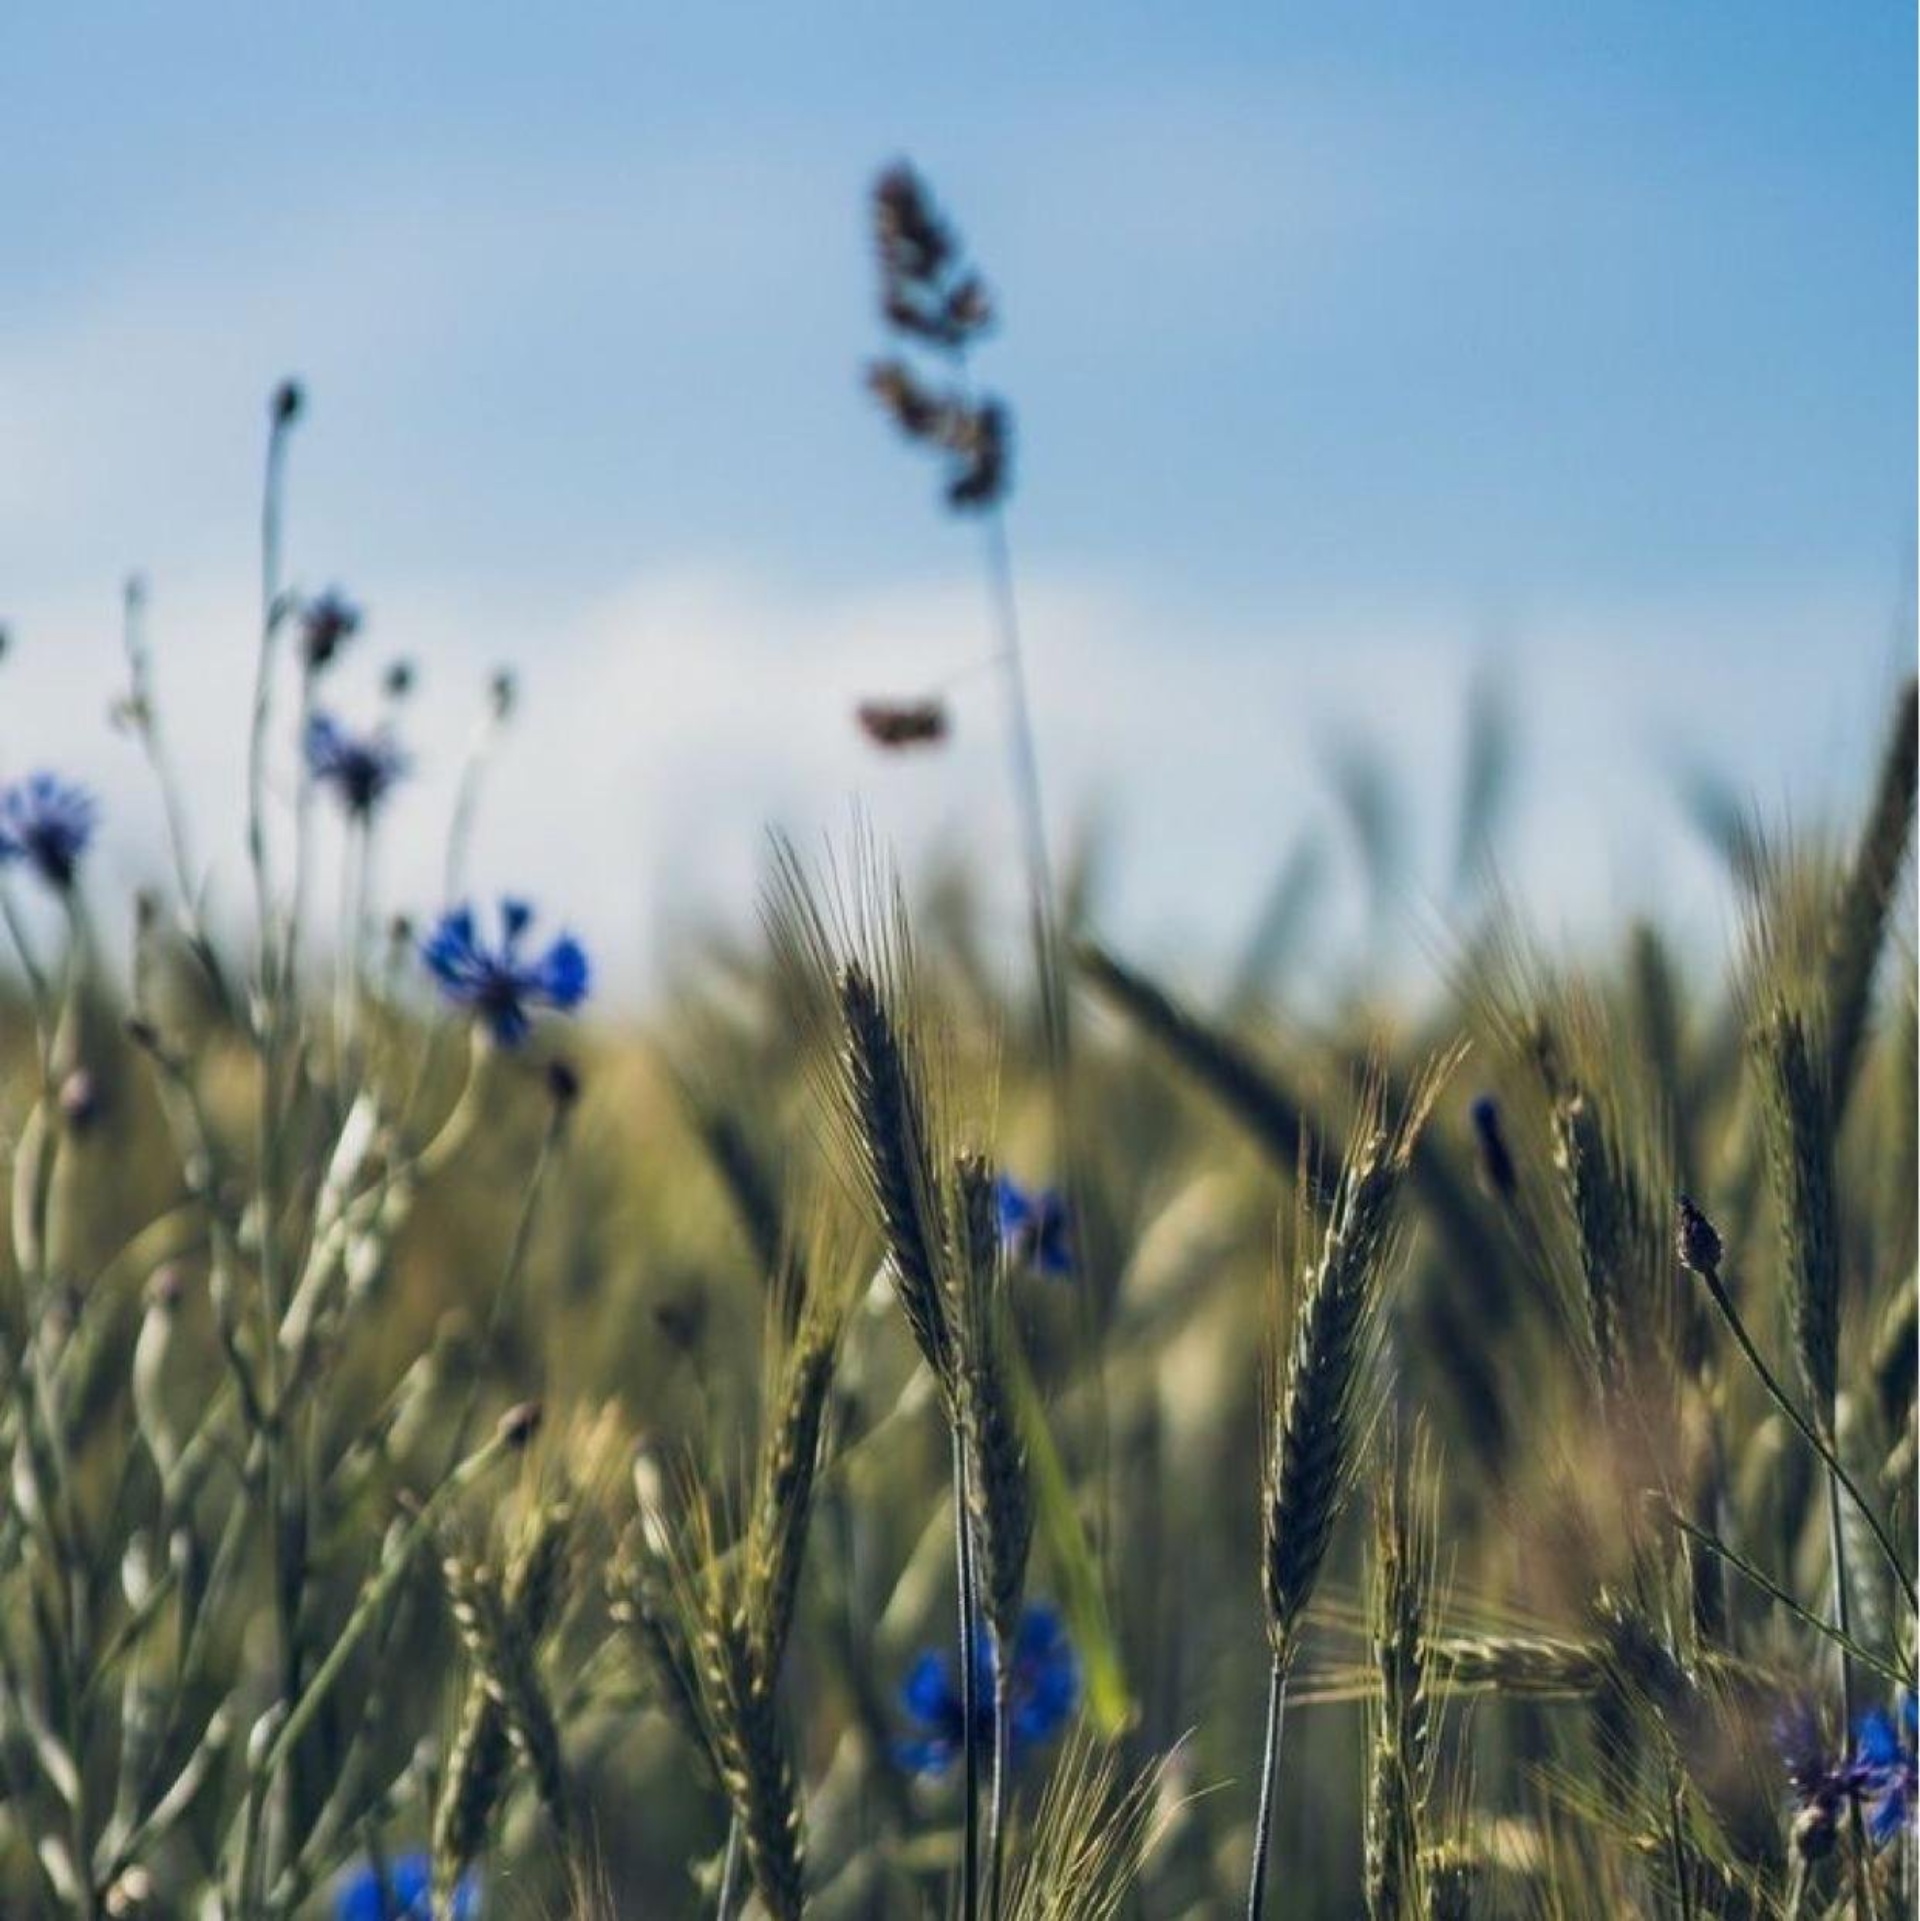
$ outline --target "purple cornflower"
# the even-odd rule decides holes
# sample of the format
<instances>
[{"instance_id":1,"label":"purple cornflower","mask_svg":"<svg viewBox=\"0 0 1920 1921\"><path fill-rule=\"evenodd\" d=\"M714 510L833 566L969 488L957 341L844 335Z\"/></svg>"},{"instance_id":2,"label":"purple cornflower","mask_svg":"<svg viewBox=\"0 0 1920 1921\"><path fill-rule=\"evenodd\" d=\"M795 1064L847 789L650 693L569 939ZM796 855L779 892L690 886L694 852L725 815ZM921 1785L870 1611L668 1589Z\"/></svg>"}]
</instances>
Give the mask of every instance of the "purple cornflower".
<instances>
[{"instance_id":1,"label":"purple cornflower","mask_svg":"<svg viewBox=\"0 0 1920 1921\"><path fill-rule=\"evenodd\" d=\"M91 839L99 809L88 791L43 770L9 785L0 795L0 864L24 858L49 885L62 892L71 887L80 857Z\"/></svg>"},{"instance_id":2,"label":"purple cornflower","mask_svg":"<svg viewBox=\"0 0 1920 1921\"><path fill-rule=\"evenodd\" d=\"M1010 1260L1047 1278L1062 1279L1073 1275L1075 1264L1066 1197L1056 1189L1025 1190L1004 1174L996 1181L996 1206L1001 1246Z\"/></svg>"},{"instance_id":3,"label":"purple cornflower","mask_svg":"<svg viewBox=\"0 0 1920 1921\"><path fill-rule=\"evenodd\" d=\"M499 947L489 949L480 942L472 909L465 906L446 912L422 948L422 958L448 1000L484 1021L495 1040L506 1047L520 1043L530 1030L529 1007L543 1006L570 1012L585 999L589 986L589 964L583 947L570 935L560 934L537 960L524 957L520 950L534 911L525 901L507 897L500 904L502 935Z\"/></svg>"},{"instance_id":4,"label":"purple cornflower","mask_svg":"<svg viewBox=\"0 0 1920 1921\"><path fill-rule=\"evenodd\" d=\"M1056 1608L1038 1601L1025 1607L1013 1643L1010 1726L1014 1760L1057 1733L1078 1706L1080 1687L1079 1663ZM901 1702L920 1731L895 1742L895 1758L908 1772L933 1776L943 1774L964 1751L966 1723L954 1654L930 1650L919 1655L901 1687ZM975 1635L975 1734L982 1751L992 1745L994 1656L990 1636L983 1625Z\"/></svg>"},{"instance_id":5,"label":"purple cornflower","mask_svg":"<svg viewBox=\"0 0 1920 1921\"><path fill-rule=\"evenodd\" d=\"M1859 1778L1859 1791L1867 1811L1869 1832L1877 1847L1891 1841L1914 1821L1916 1802L1916 1695L1910 1689L1901 1697L1897 1714L1876 1706L1863 1717L1856 1732L1854 1766Z\"/></svg>"},{"instance_id":6,"label":"purple cornflower","mask_svg":"<svg viewBox=\"0 0 1920 1921\"><path fill-rule=\"evenodd\" d=\"M369 1862L352 1869L339 1883L334 1896L333 1921L432 1921L432 1870L430 1856L424 1851L411 1851L386 1864L384 1876ZM470 1873L459 1883L454 1893L451 1911L455 1921L476 1921L481 1909L478 1876Z\"/></svg>"},{"instance_id":7,"label":"purple cornflower","mask_svg":"<svg viewBox=\"0 0 1920 1921\"><path fill-rule=\"evenodd\" d=\"M1873 1843L1880 1847L1898 1836L1914 1818L1916 1785L1916 1706L1912 1690L1901 1698L1897 1714L1877 1706L1859 1720L1850 1751L1832 1750L1812 1708L1802 1701L1784 1713L1776 1731L1796 1807L1792 1830L1795 1847L1808 1859L1819 1858L1833 1847L1841 1815L1851 1799L1860 1802Z\"/></svg>"},{"instance_id":8,"label":"purple cornflower","mask_svg":"<svg viewBox=\"0 0 1920 1921\"><path fill-rule=\"evenodd\" d=\"M369 818L390 789L410 770L410 758L384 727L362 736L350 733L330 715L320 711L309 719L303 746L308 771L316 782L333 788L347 814L360 819Z\"/></svg>"},{"instance_id":9,"label":"purple cornflower","mask_svg":"<svg viewBox=\"0 0 1920 1921\"><path fill-rule=\"evenodd\" d=\"M1832 1748L1820 1718L1809 1702L1799 1699L1785 1709L1776 1723L1775 1733L1795 1807L1790 1836L1797 1852L1806 1860L1818 1860L1833 1849L1840 1815L1857 1786L1851 1759Z\"/></svg>"}]
</instances>

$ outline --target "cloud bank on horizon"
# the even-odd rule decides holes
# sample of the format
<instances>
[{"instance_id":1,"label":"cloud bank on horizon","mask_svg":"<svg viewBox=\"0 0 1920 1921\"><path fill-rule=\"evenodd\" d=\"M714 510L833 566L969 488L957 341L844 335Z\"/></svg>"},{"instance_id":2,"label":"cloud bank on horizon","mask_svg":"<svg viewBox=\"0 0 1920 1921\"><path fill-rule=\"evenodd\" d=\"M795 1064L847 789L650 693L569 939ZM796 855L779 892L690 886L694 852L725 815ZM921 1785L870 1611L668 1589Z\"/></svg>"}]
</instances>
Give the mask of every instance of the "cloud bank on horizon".
<instances>
[{"instance_id":1,"label":"cloud bank on horizon","mask_svg":"<svg viewBox=\"0 0 1920 1921\"><path fill-rule=\"evenodd\" d=\"M0 685L0 757L10 769L55 758L104 792L115 864L148 874L159 842L132 748L106 733L121 577L148 577L160 683L207 849L235 897L256 478L267 388L298 370L314 400L296 455L291 558L304 586L341 580L371 611L344 704L396 653L423 668L409 724L422 772L395 808L388 891L429 907L447 796L487 672L513 663L527 700L485 815L481 881L538 885L630 990L657 976L668 930L705 911L745 923L770 820L810 837L861 805L909 850L973 834L988 871L1012 841L999 808L999 719L972 543L856 391L859 361L878 345L861 197L872 166L902 150L921 160L995 281L1008 319L983 367L1019 418L1014 514L1050 792L1062 825L1097 807L1118 832L1113 920L1141 942L1229 950L1298 832L1337 829L1327 769L1339 741L1376 738L1405 769L1415 851L1404 915L1432 935L1468 678L1492 648L1524 748L1508 884L1552 926L1642 904L1718 927L1711 862L1678 826L1673 772L1689 758L1799 819L1852 802L1913 633L1913 20L1898 11L1768 4L1717 20L1620 3L1564 19L1481 0L1437 21L1398 5L1279 25L1236 5L1192 9L979 7L955 22L749 6L647 19L617 8L342 10L294 23L232 5L10 21L0 32L18 120L0 214L16 244L0 331L0 611L17 640ZM960 728L943 757L878 760L851 724L857 698L948 686Z\"/></svg>"}]
</instances>

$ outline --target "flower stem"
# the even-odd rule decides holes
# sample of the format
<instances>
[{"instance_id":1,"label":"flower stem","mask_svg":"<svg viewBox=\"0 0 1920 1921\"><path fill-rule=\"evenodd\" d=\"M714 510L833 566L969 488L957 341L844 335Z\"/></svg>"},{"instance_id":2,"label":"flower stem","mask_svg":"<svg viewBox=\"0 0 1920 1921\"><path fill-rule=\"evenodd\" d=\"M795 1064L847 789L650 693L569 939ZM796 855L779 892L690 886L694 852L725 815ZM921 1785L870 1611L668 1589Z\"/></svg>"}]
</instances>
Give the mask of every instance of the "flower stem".
<instances>
[{"instance_id":1,"label":"flower stem","mask_svg":"<svg viewBox=\"0 0 1920 1921\"><path fill-rule=\"evenodd\" d=\"M1910 1610L1920 1611L1920 1598L1883 1524L1828 1443L1802 1413L1760 1355L1717 1272L1696 1269L1721 1317L1770 1397L1825 1465L1833 1482L1847 1493L1866 1523L1901 1588Z\"/></svg>"},{"instance_id":2,"label":"flower stem","mask_svg":"<svg viewBox=\"0 0 1920 1921\"><path fill-rule=\"evenodd\" d=\"M1277 1654L1271 1662L1264 1738L1261 1782L1247 1910L1247 1921L1261 1921L1264 1909L1268 1857L1277 1798L1277 1784L1281 1753L1287 1686L1287 1670Z\"/></svg>"}]
</instances>

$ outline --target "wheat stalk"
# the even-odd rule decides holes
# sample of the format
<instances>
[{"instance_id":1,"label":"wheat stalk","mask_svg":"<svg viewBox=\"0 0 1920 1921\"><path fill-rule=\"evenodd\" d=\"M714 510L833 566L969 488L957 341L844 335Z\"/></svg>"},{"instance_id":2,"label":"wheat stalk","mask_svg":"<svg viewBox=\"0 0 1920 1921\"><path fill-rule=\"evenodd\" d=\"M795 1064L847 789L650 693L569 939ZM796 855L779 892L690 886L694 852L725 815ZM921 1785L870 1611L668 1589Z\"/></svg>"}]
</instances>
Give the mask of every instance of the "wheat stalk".
<instances>
[{"instance_id":1,"label":"wheat stalk","mask_svg":"<svg viewBox=\"0 0 1920 1921\"><path fill-rule=\"evenodd\" d=\"M1266 1403L1271 1437L1262 1450L1263 1581L1270 1664L1261 1794L1247 1912L1251 1921L1261 1917L1288 1676L1298 1653L1300 1628L1325 1559L1334 1524L1354 1484L1370 1411L1368 1400L1386 1284L1397 1257L1397 1204L1415 1143L1453 1063L1439 1061L1417 1082L1400 1120L1389 1126L1377 1078L1365 1088L1318 1252L1304 1276L1285 1363L1271 1366L1280 1391Z\"/></svg>"}]
</instances>

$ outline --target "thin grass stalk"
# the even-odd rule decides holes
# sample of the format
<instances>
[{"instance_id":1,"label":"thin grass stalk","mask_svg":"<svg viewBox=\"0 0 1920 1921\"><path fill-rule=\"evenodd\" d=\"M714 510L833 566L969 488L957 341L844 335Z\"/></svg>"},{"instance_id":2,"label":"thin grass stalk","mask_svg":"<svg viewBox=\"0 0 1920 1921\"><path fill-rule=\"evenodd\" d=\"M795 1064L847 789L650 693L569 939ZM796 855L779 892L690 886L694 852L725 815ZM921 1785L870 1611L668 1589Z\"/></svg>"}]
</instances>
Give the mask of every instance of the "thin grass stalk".
<instances>
[{"instance_id":1,"label":"thin grass stalk","mask_svg":"<svg viewBox=\"0 0 1920 1921\"><path fill-rule=\"evenodd\" d=\"M999 1921L1003 1906L1004 1866L1010 1807L1011 1773L1011 1699L1012 1665L1009 1649L997 1635L994 1642L992 1725L993 1730L987 1837L988 1868L987 1909L991 1921Z\"/></svg>"},{"instance_id":2,"label":"thin grass stalk","mask_svg":"<svg viewBox=\"0 0 1920 1921\"><path fill-rule=\"evenodd\" d=\"M1276 1653L1270 1661L1267 1704L1262 1747L1261 1783L1253 1844L1253 1855L1246 1915L1248 1921L1261 1921L1264 1915L1269 1852L1276 1807L1288 1679L1287 1666Z\"/></svg>"},{"instance_id":3,"label":"thin grass stalk","mask_svg":"<svg viewBox=\"0 0 1920 1921\"><path fill-rule=\"evenodd\" d=\"M1670 1769L1668 1800L1668 1842L1681 1921L1693 1921L1696 1912L1682 1822L1682 1809L1679 1783L1674 1771Z\"/></svg>"},{"instance_id":4,"label":"thin grass stalk","mask_svg":"<svg viewBox=\"0 0 1920 1921\"><path fill-rule=\"evenodd\" d=\"M490 1438L447 1475L410 1518L397 1540L388 1546L380 1571L368 1582L346 1624L313 1677L272 1738L253 1772L259 1777L271 1780L339 1681L356 1648L392 1598L412 1564L413 1557L446 1504L504 1454L524 1448L538 1424L538 1408L531 1404L509 1411Z\"/></svg>"},{"instance_id":5,"label":"thin grass stalk","mask_svg":"<svg viewBox=\"0 0 1920 1921\"><path fill-rule=\"evenodd\" d=\"M123 648L128 660L132 717L161 798L163 820L181 919L190 949L224 1008L231 1010L231 990L206 927L195 874L183 795L161 729L159 706L152 683L152 661L145 635L145 585L137 575L126 582L123 604Z\"/></svg>"},{"instance_id":6,"label":"thin grass stalk","mask_svg":"<svg viewBox=\"0 0 1920 1921\"><path fill-rule=\"evenodd\" d=\"M729 1921L737 1898L737 1886L742 1854L742 1830L739 1816L736 1812L730 1817L716 1908L716 1921Z\"/></svg>"},{"instance_id":7,"label":"thin grass stalk","mask_svg":"<svg viewBox=\"0 0 1920 1921\"><path fill-rule=\"evenodd\" d=\"M1852 1635L1844 1540L1836 1463L1828 1468L1826 1485L1833 1621L1838 1643L1836 1651L1842 1703L1842 1726L1850 1731L1855 1725L1856 1692L1852 1661L1848 1648ZM1877 1921L1878 1907L1872 1891L1871 1858L1858 1789L1850 1780L1848 1788L1848 1868L1856 1912L1865 1921Z\"/></svg>"},{"instance_id":8,"label":"thin grass stalk","mask_svg":"<svg viewBox=\"0 0 1920 1921\"><path fill-rule=\"evenodd\" d=\"M1713 1304L1769 1397L1826 1467L1830 1476L1854 1503L1896 1579L1910 1611L1920 1612L1920 1597L1883 1522L1839 1460L1837 1454L1800 1410L1758 1351L1718 1272L1720 1241L1690 1201L1681 1201L1681 1260L1707 1288ZM1710 1247L1698 1237L1701 1226L1711 1238Z\"/></svg>"},{"instance_id":9,"label":"thin grass stalk","mask_svg":"<svg viewBox=\"0 0 1920 1921\"><path fill-rule=\"evenodd\" d=\"M526 1261L550 1169L555 1160L567 1117L567 1105L557 1099L553 1104L516 1222L513 1237L493 1292L477 1353L481 1365L491 1359L508 1301ZM481 1366L476 1364L462 1403L449 1452L449 1464L458 1460L464 1451L483 1387Z\"/></svg>"},{"instance_id":10,"label":"thin grass stalk","mask_svg":"<svg viewBox=\"0 0 1920 1921\"><path fill-rule=\"evenodd\" d=\"M263 1368L265 1503L269 1533L280 1697L289 1706L299 1690L298 1573L291 1550L295 1536L288 1517L279 1335L283 1308L279 1245L281 1119L278 1103L282 1043L291 968L287 957L276 953L275 907L266 819L266 761L278 635L283 622L282 549L285 461L290 431L301 409L298 389L285 386L274 396L262 493L260 639L249 743L248 780L248 841L256 894L258 957L257 1002L254 1011L259 1083L256 1122L258 1245L257 1266L265 1334ZM252 1900L252 1887L242 1875L242 1900Z\"/></svg>"},{"instance_id":11,"label":"thin grass stalk","mask_svg":"<svg viewBox=\"0 0 1920 1921\"><path fill-rule=\"evenodd\" d=\"M342 862L339 949L337 960L335 1020L336 1081L344 1100L359 1079L359 1020L362 997L361 964L371 878L372 832L369 819L357 814L348 820Z\"/></svg>"},{"instance_id":12,"label":"thin grass stalk","mask_svg":"<svg viewBox=\"0 0 1920 1921\"><path fill-rule=\"evenodd\" d=\"M959 1678L963 1724L963 1830L961 1880L963 1921L979 1921L979 1756L978 1752L976 1651L979 1629L977 1580L969 1512L966 1451L957 1422L952 1431L952 1469L954 1488L957 1591L959 1610Z\"/></svg>"}]
</instances>

